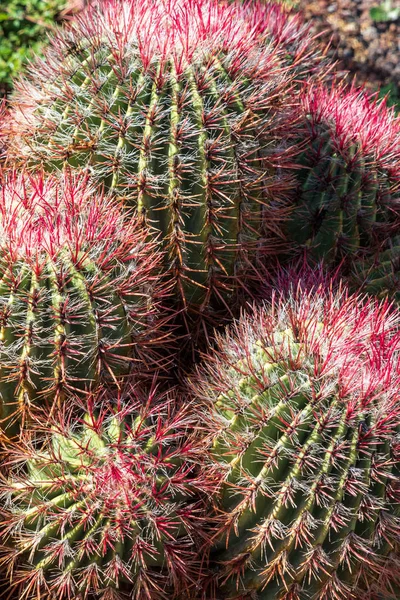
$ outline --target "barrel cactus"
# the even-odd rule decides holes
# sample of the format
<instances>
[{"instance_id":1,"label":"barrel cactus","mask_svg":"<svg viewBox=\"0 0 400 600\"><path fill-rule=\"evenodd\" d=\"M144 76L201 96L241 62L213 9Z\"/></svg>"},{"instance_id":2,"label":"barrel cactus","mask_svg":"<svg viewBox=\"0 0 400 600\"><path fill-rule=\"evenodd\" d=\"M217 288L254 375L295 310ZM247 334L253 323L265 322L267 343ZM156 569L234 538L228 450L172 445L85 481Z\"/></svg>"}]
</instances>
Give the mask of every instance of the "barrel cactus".
<instances>
[{"instance_id":1,"label":"barrel cactus","mask_svg":"<svg viewBox=\"0 0 400 600\"><path fill-rule=\"evenodd\" d=\"M278 6L260 3L222 3L217 0L129 0L101 0L77 18L76 22L55 37L44 60L38 60L26 80L20 82L13 103L14 111L9 162L35 169L39 165L50 171L65 167L88 170L93 178L137 210L151 228L160 233L166 249L166 264L182 303L204 308L212 297L226 300L244 272L247 262L262 254L276 253L283 240L281 225L287 214L286 200L291 181L281 168L290 163L290 153L280 132L280 109L289 103L291 89L306 73L310 78L320 59L308 30L297 17L288 15Z\"/></svg>"},{"instance_id":2,"label":"barrel cactus","mask_svg":"<svg viewBox=\"0 0 400 600\"><path fill-rule=\"evenodd\" d=\"M154 242L148 243L146 233L134 220L126 224L119 206L94 191L84 177L44 178L40 175L30 177L10 174L0 191L0 418L3 428L14 432L13 422L24 422L36 405L60 405L68 394L79 389L84 391L99 383L115 384L131 371L135 362L150 356L157 336L158 306L164 293L158 273L160 261Z\"/></svg>"},{"instance_id":3,"label":"barrel cactus","mask_svg":"<svg viewBox=\"0 0 400 600\"><path fill-rule=\"evenodd\" d=\"M300 283L290 297L275 296L271 304L242 319L229 333L219 337L218 353L192 382L196 399L208 403L215 419L215 432L212 450L214 459L226 470L219 497L222 524L215 534L212 556L219 588L215 597L266 600L333 600L398 598L400 537L399 425L400 421L399 316L386 304L364 303L356 297L315 287L308 294Z\"/></svg>"},{"instance_id":4,"label":"barrel cactus","mask_svg":"<svg viewBox=\"0 0 400 600\"><path fill-rule=\"evenodd\" d=\"M85 404L86 416L79 421L59 414L49 430L34 443L28 438L14 448L10 448L8 462L13 466L8 480L3 479L0 484L2 522L0 528L3 566L7 565L10 576L10 587L19 597L28 599L85 598L119 599L127 597L124 592L130 591L129 597L136 600L150 600L175 597L176 592L190 585L192 579L197 579L201 562L195 551L203 541L202 525L206 495L213 491L213 477L198 468L199 454L204 454L204 448L199 446L193 419L188 406L180 410L173 410L173 398L159 393L153 387L146 397L136 389L126 390L111 402L101 393ZM188 421L192 424L192 434L188 428Z\"/></svg>"},{"instance_id":5,"label":"barrel cactus","mask_svg":"<svg viewBox=\"0 0 400 600\"><path fill-rule=\"evenodd\" d=\"M301 101L301 124L299 136L304 140L304 149L299 159L302 168L298 172L299 185L295 197L295 205L285 233L299 246L306 249L311 257L338 264L343 259L353 261L354 255L358 257L385 250L389 239L400 233L400 119L381 101L368 97L365 91L336 85L329 88L319 85L312 85L304 89Z\"/></svg>"}]
</instances>

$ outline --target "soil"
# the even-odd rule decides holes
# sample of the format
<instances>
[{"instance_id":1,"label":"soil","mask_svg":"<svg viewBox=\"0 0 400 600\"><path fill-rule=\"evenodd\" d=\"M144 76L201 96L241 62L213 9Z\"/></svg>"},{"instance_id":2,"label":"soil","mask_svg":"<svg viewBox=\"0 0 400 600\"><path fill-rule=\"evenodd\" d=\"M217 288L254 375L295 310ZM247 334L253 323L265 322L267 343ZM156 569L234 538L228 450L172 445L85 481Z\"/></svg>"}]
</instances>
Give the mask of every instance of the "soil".
<instances>
[{"instance_id":1,"label":"soil","mask_svg":"<svg viewBox=\"0 0 400 600\"><path fill-rule=\"evenodd\" d=\"M338 60L338 70L349 70L351 75L357 82L373 89L383 88L391 91L393 97L400 96L400 18L377 23L371 16L370 10L380 5L384 0L352 0L300 0L300 7L306 19L312 22L314 31L321 34L321 41L325 43L331 42L330 55ZM392 9L400 7L400 0L391 0Z\"/></svg>"}]
</instances>

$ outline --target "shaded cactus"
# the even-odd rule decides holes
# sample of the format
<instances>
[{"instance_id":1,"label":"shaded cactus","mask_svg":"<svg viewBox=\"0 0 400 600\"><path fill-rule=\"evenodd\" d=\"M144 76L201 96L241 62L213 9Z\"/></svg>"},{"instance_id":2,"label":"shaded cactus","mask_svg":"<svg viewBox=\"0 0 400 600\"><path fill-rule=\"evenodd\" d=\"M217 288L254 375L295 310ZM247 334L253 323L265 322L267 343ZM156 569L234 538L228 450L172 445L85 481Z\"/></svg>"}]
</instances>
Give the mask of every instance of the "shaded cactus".
<instances>
[{"instance_id":1,"label":"shaded cactus","mask_svg":"<svg viewBox=\"0 0 400 600\"><path fill-rule=\"evenodd\" d=\"M302 282L289 297L276 295L271 304L242 319L230 332L219 337L218 352L193 380L192 386L196 400L206 402L214 413L216 431L212 449L214 459L225 468L225 477L219 495L222 524L214 539L214 548L211 554L217 574L217 598L271 600L306 600L390 599L398 597L400 544L399 416L400 350L399 317L388 304L366 303L340 292L326 292L315 280L308 294Z\"/></svg>"},{"instance_id":2,"label":"shaded cactus","mask_svg":"<svg viewBox=\"0 0 400 600\"><path fill-rule=\"evenodd\" d=\"M206 306L211 295L226 299L243 272L247 261L262 253L276 253L282 242L281 225L286 216L286 197L292 181L276 168L290 164L290 155L280 133L279 110L289 102L291 89L299 78L315 70L319 59L307 27L295 16L286 15L277 5L263 5L259 2L226 4L213 0L134 0L129 3L109 0L98 3L79 16L74 24L55 38L43 61L38 59L27 80L20 83L14 99L14 122L11 139L11 163L23 163L34 170L39 165L51 170L69 167L88 170L95 180L136 208L154 230L160 232L167 251L167 265L183 303Z\"/></svg>"},{"instance_id":3,"label":"shaded cactus","mask_svg":"<svg viewBox=\"0 0 400 600\"><path fill-rule=\"evenodd\" d=\"M369 98L365 92L353 88L346 90L343 86L327 88L318 85L305 88L301 98L303 123L300 136L304 141L304 150L299 161L303 168L298 171L299 186L296 196L296 202L286 233L298 246L307 248L311 257L333 263L338 263L344 258L352 260L354 253L368 254L379 250L389 237L400 234L400 121L392 109L387 108L384 102Z\"/></svg>"},{"instance_id":4,"label":"shaded cactus","mask_svg":"<svg viewBox=\"0 0 400 600\"><path fill-rule=\"evenodd\" d=\"M348 278L349 283L352 287L373 295L379 298L389 298L398 302L400 301L400 237L396 236L388 239L383 245L384 249L376 253L371 257L355 261Z\"/></svg>"},{"instance_id":5,"label":"shaded cactus","mask_svg":"<svg viewBox=\"0 0 400 600\"><path fill-rule=\"evenodd\" d=\"M14 175L8 178L0 192L0 416L3 428L17 421L25 421L34 405L61 404L68 393L89 388L102 382L116 383L131 371L135 361L150 359L159 334L157 324L161 322L158 307L164 292L159 280L158 269L161 263L153 243L146 241L146 233L135 222L125 223L117 205L99 194L95 194L84 178L44 179L40 176L30 178Z\"/></svg>"},{"instance_id":6,"label":"shaded cactus","mask_svg":"<svg viewBox=\"0 0 400 600\"><path fill-rule=\"evenodd\" d=\"M203 542L203 525L206 495L211 493L214 485L212 474L198 468L199 456L205 454L195 430L196 420L188 405L182 410L173 409L173 398L158 393L153 387L146 398L133 388L110 403L100 394L87 403L88 413L80 422L58 414L57 423L41 437L41 448L27 439L10 451L8 461L14 469L8 479L0 481L2 562L9 570L10 588L26 599L81 598L124 599L126 591L136 600L150 600L175 597L175 592L186 588L198 575L201 562L196 553L198 542Z\"/></svg>"}]
</instances>

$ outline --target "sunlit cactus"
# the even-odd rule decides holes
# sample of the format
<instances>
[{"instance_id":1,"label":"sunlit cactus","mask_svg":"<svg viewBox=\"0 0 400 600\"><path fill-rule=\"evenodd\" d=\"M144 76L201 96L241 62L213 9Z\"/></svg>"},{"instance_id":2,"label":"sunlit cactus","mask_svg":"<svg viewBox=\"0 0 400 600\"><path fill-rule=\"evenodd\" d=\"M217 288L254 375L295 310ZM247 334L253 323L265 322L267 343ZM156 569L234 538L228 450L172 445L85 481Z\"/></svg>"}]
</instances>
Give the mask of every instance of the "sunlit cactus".
<instances>
[{"instance_id":1,"label":"sunlit cactus","mask_svg":"<svg viewBox=\"0 0 400 600\"><path fill-rule=\"evenodd\" d=\"M400 474L399 470L400 380L399 358L400 352L399 315L387 304L366 303L343 292L324 291L324 287L312 284L310 291L301 282L289 296L276 294L271 304L242 319L227 334L219 336L217 353L193 378L191 386L197 402L205 402L214 414L216 432L212 449L214 459L225 469L225 478L219 494L221 526L215 535L211 558L216 584L215 598L271 600L348 600L352 598L367 600L398 598L400 575Z\"/></svg>"},{"instance_id":2,"label":"sunlit cactus","mask_svg":"<svg viewBox=\"0 0 400 600\"><path fill-rule=\"evenodd\" d=\"M294 101L290 91L304 75L311 77L321 58L308 31L298 16L289 16L278 6L259 2L230 4L213 0L101 0L80 15L72 26L56 35L44 59L36 61L27 80L19 82L14 99L14 119L10 137L10 163L51 170L64 168L87 169L92 177L136 209L153 229L159 232L167 250L166 262L181 301L205 308L211 296L227 299L240 278L248 261L260 254L275 254L283 243L282 224L287 214L286 199L293 180L283 173L292 160L283 135L279 112Z\"/></svg>"},{"instance_id":3,"label":"sunlit cactus","mask_svg":"<svg viewBox=\"0 0 400 600\"><path fill-rule=\"evenodd\" d=\"M400 233L400 121L393 110L386 107L385 102L369 98L366 92L352 88L347 90L342 86L333 86L329 89L320 85L304 88L301 101L302 123L300 136L304 142L304 150L299 161L303 167L298 173L299 185L295 198L296 202L287 231L288 236L299 246L307 249L311 257L338 264L344 258L353 259L355 253L368 254L385 249L388 239Z\"/></svg>"},{"instance_id":4,"label":"sunlit cactus","mask_svg":"<svg viewBox=\"0 0 400 600\"><path fill-rule=\"evenodd\" d=\"M176 593L192 586L199 578L202 558L196 554L205 540L204 521L208 496L214 489L212 471L198 468L205 451L196 432L196 414L188 404L182 409L175 409L173 398L161 394L153 387L146 396L134 388L109 402L101 394L86 403L87 414L81 421L57 414L57 421L33 443L27 439L9 450L7 463L13 468L9 477L0 481L1 513L0 537L2 546L1 564L8 569L11 589L23 599L123 599L148 600L175 598Z\"/></svg>"},{"instance_id":5,"label":"sunlit cactus","mask_svg":"<svg viewBox=\"0 0 400 600\"><path fill-rule=\"evenodd\" d=\"M83 177L49 178L10 175L0 191L0 426L6 429L15 421L24 422L35 405L60 405L68 394L79 389L84 391L101 382L115 384L132 370L139 361L149 361L158 336L162 335L157 326L162 321L157 309L164 293L159 276L160 259L153 242L148 242L144 231L133 221L126 223L117 204L94 192Z\"/></svg>"}]
</instances>

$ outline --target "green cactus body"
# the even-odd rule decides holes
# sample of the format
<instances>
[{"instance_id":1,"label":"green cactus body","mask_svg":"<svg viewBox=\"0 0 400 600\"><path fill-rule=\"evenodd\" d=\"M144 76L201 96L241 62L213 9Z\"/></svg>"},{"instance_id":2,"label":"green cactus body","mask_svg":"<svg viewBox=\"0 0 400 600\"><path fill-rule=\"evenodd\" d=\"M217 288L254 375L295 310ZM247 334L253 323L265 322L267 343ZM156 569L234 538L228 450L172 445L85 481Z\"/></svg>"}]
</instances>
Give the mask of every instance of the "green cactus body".
<instances>
[{"instance_id":1,"label":"green cactus body","mask_svg":"<svg viewBox=\"0 0 400 600\"><path fill-rule=\"evenodd\" d=\"M299 247L306 248L312 258L330 263L338 263L345 258L352 261L354 256L376 251L387 238L399 232L400 224L400 214L398 208L398 172L400 125L393 113L384 106L369 99L359 91L312 86L305 90L302 100L302 136L305 147L299 158L300 169L297 173L299 184L292 214L286 229L287 236Z\"/></svg>"},{"instance_id":2,"label":"green cactus body","mask_svg":"<svg viewBox=\"0 0 400 600\"><path fill-rule=\"evenodd\" d=\"M3 429L10 435L30 417L35 406L61 405L68 395L79 390L86 392L100 383L116 384L132 370L133 364L140 356L151 336L161 286L157 282L157 258L154 254L154 247L146 242L146 233L136 226L125 225L120 211L107 200L93 195L83 181L26 179L20 177L7 180L0 195L1 228L0 297L0 416Z\"/></svg>"},{"instance_id":3,"label":"green cactus body","mask_svg":"<svg viewBox=\"0 0 400 600\"><path fill-rule=\"evenodd\" d=\"M125 374L130 370L129 358L132 354L131 328L128 315L128 297L124 301L115 293L114 278L122 277L120 272L102 273L93 262L86 260L77 269L71 262L59 257L56 263L48 262L36 272L22 261L9 272L6 265L0 272L4 273L1 284L2 288L1 334L2 344L0 355L0 390L2 401L1 419L9 419L13 414L22 415L31 408L32 403L41 399L45 402L50 397L61 403L66 393L78 388L82 389L96 382Z\"/></svg>"},{"instance_id":4,"label":"green cactus body","mask_svg":"<svg viewBox=\"0 0 400 600\"><path fill-rule=\"evenodd\" d=\"M399 550L400 518L398 499L399 472L397 467L399 422L397 393L398 373L385 380L383 373L388 364L395 370L398 359L370 341L378 333L380 318L379 309L357 307L354 302L322 297L321 303L306 295L279 306L275 312L254 315L255 324L244 320L230 337L220 338L220 355L195 387L211 400L213 389L221 393L214 404L219 430L213 445L213 457L227 470L220 495L221 529L210 556L219 571L219 597L264 600L319 600L357 598L390 598L398 579L396 564ZM369 352L376 355L374 359L366 358Z\"/></svg>"},{"instance_id":5,"label":"green cactus body","mask_svg":"<svg viewBox=\"0 0 400 600\"><path fill-rule=\"evenodd\" d=\"M14 158L35 169L38 165L52 171L66 167L88 170L94 179L138 211L164 242L167 265L183 303L198 305L207 304L213 291L226 297L249 259L256 257L261 247L263 253L275 253L282 244L281 224L286 212L287 183L283 174L276 175L276 167L285 165L284 145L279 134L279 110L288 99L295 77L315 64L311 39L296 17L287 16L277 6L224 6L213 0L168 3L136 0L130 3L102 2L98 10L89 10L72 29L56 39L44 63L39 63L32 73L31 83L24 82L15 98Z\"/></svg>"},{"instance_id":6,"label":"green cactus body","mask_svg":"<svg viewBox=\"0 0 400 600\"><path fill-rule=\"evenodd\" d=\"M384 249L377 253L372 258L368 258L359 261L355 264L351 273L348 278L349 284L356 288L383 299L388 298L397 302L400 300L400 238L398 236L388 240L386 245L388 249Z\"/></svg>"},{"instance_id":7,"label":"green cactus body","mask_svg":"<svg viewBox=\"0 0 400 600\"><path fill-rule=\"evenodd\" d=\"M10 552L6 561L25 577L12 577L11 582L24 598L53 598L55 593L67 598L90 597L123 597L124 591L130 590L134 599L165 597L169 588L173 598L180 587L184 588L190 579L196 558L197 544L202 537L201 498L211 480L199 468L194 468L200 448L187 433L186 411L175 411L173 417L168 416L170 407L164 397L158 408L130 393L129 407L116 398L113 408L97 395L96 402L100 407L96 415L91 412L80 422L71 427L61 419L61 425L48 433L40 451L27 444L14 458L24 464L23 479L14 471L8 482L0 485L0 496L9 499L7 512L8 534L2 531L2 540Z\"/></svg>"}]
</instances>

